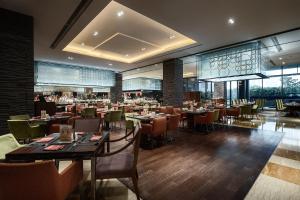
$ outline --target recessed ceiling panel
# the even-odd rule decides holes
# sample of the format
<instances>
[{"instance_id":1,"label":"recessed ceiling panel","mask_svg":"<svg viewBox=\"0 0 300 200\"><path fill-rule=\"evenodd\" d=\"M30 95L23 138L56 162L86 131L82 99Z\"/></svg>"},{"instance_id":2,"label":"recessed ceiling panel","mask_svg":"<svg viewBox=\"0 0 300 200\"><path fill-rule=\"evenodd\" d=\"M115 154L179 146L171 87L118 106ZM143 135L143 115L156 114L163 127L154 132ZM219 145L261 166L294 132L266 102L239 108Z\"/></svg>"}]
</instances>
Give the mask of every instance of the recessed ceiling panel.
<instances>
[{"instance_id":1,"label":"recessed ceiling panel","mask_svg":"<svg viewBox=\"0 0 300 200\"><path fill-rule=\"evenodd\" d=\"M132 63L166 52L187 46L196 43L195 41L139 13L112 0L74 39L63 49L65 51L112 60L128 63Z\"/></svg>"}]
</instances>

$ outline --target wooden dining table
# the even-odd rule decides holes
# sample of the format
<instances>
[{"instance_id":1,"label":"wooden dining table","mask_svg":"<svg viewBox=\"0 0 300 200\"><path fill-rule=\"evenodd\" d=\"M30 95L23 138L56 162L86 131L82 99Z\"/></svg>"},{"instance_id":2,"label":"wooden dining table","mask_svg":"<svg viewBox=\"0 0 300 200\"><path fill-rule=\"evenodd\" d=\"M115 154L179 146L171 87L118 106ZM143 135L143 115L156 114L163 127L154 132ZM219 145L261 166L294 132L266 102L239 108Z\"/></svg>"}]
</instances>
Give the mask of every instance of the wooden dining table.
<instances>
[{"instance_id":1,"label":"wooden dining table","mask_svg":"<svg viewBox=\"0 0 300 200\"><path fill-rule=\"evenodd\" d=\"M59 132L46 136L53 139L47 142L42 142L36 141L21 147L7 154L6 155L6 161L9 162L32 162L36 160L55 160L56 166L58 167L59 160L91 160L91 196L94 200L96 196L96 159L97 153L104 149L105 144L109 139L109 131L103 131L100 139L94 140L96 141L90 139L97 133L75 133L75 140L69 142L61 141ZM59 150L45 150L45 148L52 145L63 145L63 148Z\"/></svg>"},{"instance_id":2,"label":"wooden dining table","mask_svg":"<svg viewBox=\"0 0 300 200\"><path fill-rule=\"evenodd\" d=\"M194 127L194 116L199 115L205 115L208 111L204 109L202 110L183 110L182 113L183 115L184 113L187 118L187 123L188 128L193 129Z\"/></svg>"}]
</instances>

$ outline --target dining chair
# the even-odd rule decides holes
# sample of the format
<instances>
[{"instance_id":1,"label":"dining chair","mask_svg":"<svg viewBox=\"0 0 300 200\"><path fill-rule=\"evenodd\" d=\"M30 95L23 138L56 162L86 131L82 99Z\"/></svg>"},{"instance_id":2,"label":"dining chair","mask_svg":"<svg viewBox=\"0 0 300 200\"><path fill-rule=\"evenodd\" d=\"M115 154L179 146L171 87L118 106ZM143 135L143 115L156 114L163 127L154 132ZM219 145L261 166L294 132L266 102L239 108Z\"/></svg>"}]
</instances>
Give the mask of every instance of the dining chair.
<instances>
[{"instance_id":1,"label":"dining chair","mask_svg":"<svg viewBox=\"0 0 300 200\"><path fill-rule=\"evenodd\" d=\"M82 119L82 117L80 116L75 116L70 118L69 118L67 122L67 124L72 126L73 128L75 124L75 120L78 119Z\"/></svg>"},{"instance_id":2,"label":"dining chair","mask_svg":"<svg viewBox=\"0 0 300 200\"><path fill-rule=\"evenodd\" d=\"M55 165L54 161L40 161L42 162L22 163L0 163L0 199L7 200L11 199L12 200L42 199L45 200L62 200L66 199L71 192L76 188L81 181L83 176L83 168L82 161L75 161L60 173L58 171Z\"/></svg>"},{"instance_id":3,"label":"dining chair","mask_svg":"<svg viewBox=\"0 0 300 200\"><path fill-rule=\"evenodd\" d=\"M213 129L212 125L213 127L214 117L214 113L216 112L212 111L208 111L205 115L195 115L194 118L194 127L200 127L198 126L202 127L204 124L206 128L206 132L210 131L209 130L209 126L211 126Z\"/></svg>"},{"instance_id":4,"label":"dining chair","mask_svg":"<svg viewBox=\"0 0 300 200\"><path fill-rule=\"evenodd\" d=\"M96 117L97 114L96 109L97 108L84 108L81 112L81 116L84 118L92 118Z\"/></svg>"},{"instance_id":5,"label":"dining chair","mask_svg":"<svg viewBox=\"0 0 300 200\"><path fill-rule=\"evenodd\" d=\"M74 124L74 128L75 132L99 132L100 128L101 120L100 118L91 118L89 119L76 119Z\"/></svg>"},{"instance_id":6,"label":"dining chair","mask_svg":"<svg viewBox=\"0 0 300 200\"><path fill-rule=\"evenodd\" d=\"M180 120L180 116L181 118L180 114L175 114L173 115L168 116L167 125L167 130L166 132L167 136L167 140L169 141L173 141L174 139L174 137L168 134L172 132L174 134L176 132L177 132L179 126Z\"/></svg>"},{"instance_id":7,"label":"dining chair","mask_svg":"<svg viewBox=\"0 0 300 200\"><path fill-rule=\"evenodd\" d=\"M132 133L134 135L132 140L124 145L116 151L108 153L99 152L97 156L96 163L96 179L101 179L124 178L131 178L134 186L134 189L137 199L140 199L139 191L138 186L138 175L137 166L139 150L140 139L141 135L140 131L140 126L139 122L135 129ZM125 136L116 140L112 140L108 142L118 142L124 140ZM132 150L130 151L126 149L132 145Z\"/></svg>"},{"instance_id":8,"label":"dining chair","mask_svg":"<svg viewBox=\"0 0 300 200\"><path fill-rule=\"evenodd\" d=\"M39 125L32 125L26 120L7 120L10 131L18 141L23 140L25 143L29 138L29 140L40 137L43 137L45 134L41 126Z\"/></svg>"},{"instance_id":9,"label":"dining chair","mask_svg":"<svg viewBox=\"0 0 300 200\"><path fill-rule=\"evenodd\" d=\"M11 133L9 134L1 135L0 138L0 161L5 159L5 155L10 152L16 149L17 149L23 145L20 145L13 135Z\"/></svg>"},{"instance_id":10,"label":"dining chair","mask_svg":"<svg viewBox=\"0 0 300 200\"><path fill-rule=\"evenodd\" d=\"M121 121L122 113L122 111L121 110L117 110L115 111L109 111L109 112L105 114L104 118L104 122L106 122L110 124L114 124L115 126L113 127L116 127L116 123ZM120 122L120 126L121 128L121 124Z\"/></svg>"},{"instance_id":11,"label":"dining chair","mask_svg":"<svg viewBox=\"0 0 300 200\"><path fill-rule=\"evenodd\" d=\"M21 115L17 115L9 116L9 119L12 120L29 120L30 118L31 117L27 114L23 114Z\"/></svg>"}]
</instances>

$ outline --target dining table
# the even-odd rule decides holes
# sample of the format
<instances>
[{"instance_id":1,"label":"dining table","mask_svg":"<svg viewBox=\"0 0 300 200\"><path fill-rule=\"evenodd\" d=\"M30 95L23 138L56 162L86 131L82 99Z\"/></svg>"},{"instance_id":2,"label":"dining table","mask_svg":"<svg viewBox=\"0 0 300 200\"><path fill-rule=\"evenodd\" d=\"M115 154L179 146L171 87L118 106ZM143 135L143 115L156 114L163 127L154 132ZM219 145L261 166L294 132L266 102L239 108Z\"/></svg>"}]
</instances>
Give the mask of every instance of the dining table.
<instances>
[{"instance_id":1,"label":"dining table","mask_svg":"<svg viewBox=\"0 0 300 200\"><path fill-rule=\"evenodd\" d=\"M192 110L182 110L182 114L184 114L187 118L187 125L189 129L191 129L195 128L194 125L194 117L197 115L204 115L209 111L206 109L194 109Z\"/></svg>"},{"instance_id":2,"label":"dining table","mask_svg":"<svg viewBox=\"0 0 300 200\"><path fill-rule=\"evenodd\" d=\"M30 123L34 124L38 124L42 125L44 130L47 135L50 133L50 128L52 124L66 124L70 117L71 116L58 115L54 115L45 118L41 118L41 116L34 117L30 119L29 120Z\"/></svg>"},{"instance_id":3,"label":"dining table","mask_svg":"<svg viewBox=\"0 0 300 200\"><path fill-rule=\"evenodd\" d=\"M105 144L109 139L109 132L104 130L101 134L88 132L75 132L73 135L72 140L69 141L61 140L60 133L54 133L31 143L23 146L7 154L5 158L7 162L32 162L36 160L55 160L57 168L60 160L91 160L91 199L95 199L96 195L96 158L98 153L105 150Z\"/></svg>"}]
</instances>

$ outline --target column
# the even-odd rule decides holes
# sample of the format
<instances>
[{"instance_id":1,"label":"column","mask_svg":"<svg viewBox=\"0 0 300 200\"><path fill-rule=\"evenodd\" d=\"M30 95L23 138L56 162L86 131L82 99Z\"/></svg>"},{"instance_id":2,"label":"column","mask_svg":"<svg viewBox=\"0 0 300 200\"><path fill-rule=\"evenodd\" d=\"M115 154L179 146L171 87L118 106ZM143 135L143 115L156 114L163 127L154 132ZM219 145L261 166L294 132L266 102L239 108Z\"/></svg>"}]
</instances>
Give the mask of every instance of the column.
<instances>
[{"instance_id":1,"label":"column","mask_svg":"<svg viewBox=\"0 0 300 200\"><path fill-rule=\"evenodd\" d=\"M115 84L112 88L111 86L111 92L110 90L111 96L110 94L111 98L111 102L113 103L117 103L118 101L121 102L123 100L122 95L122 75L123 74L117 73L115 75Z\"/></svg>"},{"instance_id":2,"label":"column","mask_svg":"<svg viewBox=\"0 0 300 200\"><path fill-rule=\"evenodd\" d=\"M28 16L4 9L0 9L0 22L1 26L0 37L0 44L1 48L0 53L0 123L0 134L9 133L7 122L10 115L25 114L33 115L34 111L34 57L33 34L33 17Z\"/></svg>"},{"instance_id":3,"label":"column","mask_svg":"<svg viewBox=\"0 0 300 200\"><path fill-rule=\"evenodd\" d=\"M183 100L183 61L177 58L175 59L168 60L163 62L163 104L165 105L178 106L182 106Z\"/></svg>"}]
</instances>

